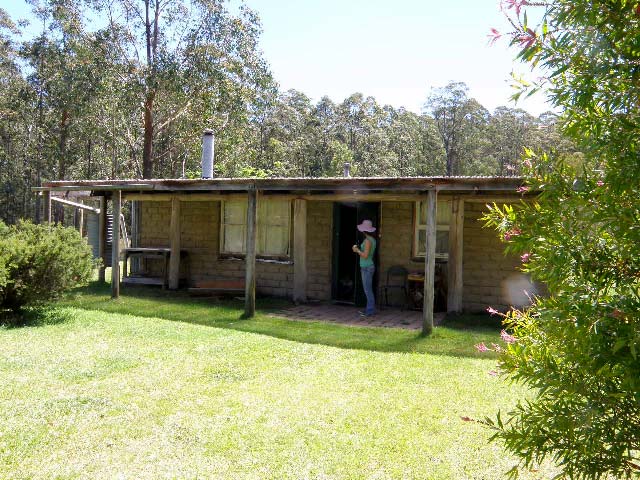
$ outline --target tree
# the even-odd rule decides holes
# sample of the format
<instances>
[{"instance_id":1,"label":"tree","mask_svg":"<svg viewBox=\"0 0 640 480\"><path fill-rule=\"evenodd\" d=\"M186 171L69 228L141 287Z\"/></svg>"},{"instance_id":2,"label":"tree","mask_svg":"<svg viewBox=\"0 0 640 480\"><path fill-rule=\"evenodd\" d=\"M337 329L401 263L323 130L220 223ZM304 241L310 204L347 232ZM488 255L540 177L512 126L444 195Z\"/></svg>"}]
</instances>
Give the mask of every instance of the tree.
<instances>
[{"instance_id":1,"label":"tree","mask_svg":"<svg viewBox=\"0 0 640 480\"><path fill-rule=\"evenodd\" d=\"M143 133L141 163L142 178L150 178L157 174L156 169L176 175L179 169L197 157L195 150L185 151L181 147L186 141L195 145L202 129L206 127L219 131L226 128L224 141L217 145L217 151L223 154L239 142L238 131L246 127L249 117L248 104L255 102L262 91L270 87L271 77L256 44L260 31L259 20L254 12L242 5L239 16L233 16L225 9L221 0L184 0L168 2L159 0L104 0L99 2L101 12L107 14L109 31L117 34L121 64L129 66L128 83L140 102Z\"/></svg>"},{"instance_id":2,"label":"tree","mask_svg":"<svg viewBox=\"0 0 640 480\"><path fill-rule=\"evenodd\" d=\"M501 356L501 368L512 379L533 387L535 398L520 402L510 414L495 421L496 438L503 440L508 450L518 455L525 468L550 457L558 463L564 477L580 479L637 478L640 474L640 264L639 197L640 99L640 5L636 2L617 1L555 0L544 3L541 24L536 30L525 19L526 1L506 1L515 30L510 34L511 43L520 47L519 58L545 67L551 102L564 109L561 119L564 131L585 151L585 161L576 168L560 156L529 152L524 162L528 189L542 191L535 201L513 207L493 207L486 218L508 242L507 250L521 254L523 269L548 285L550 296L537 299L531 308L523 312L513 311L506 315L506 325L514 331Z\"/></svg>"},{"instance_id":3,"label":"tree","mask_svg":"<svg viewBox=\"0 0 640 480\"><path fill-rule=\"evenodd\" d=\"M434 119L445 150L446 160L446 176L461 175L465 167L465 162L469 157L471 144L489 113L476 101L468 98L468 87L463 83L450 82L446 87L434 89L429 96L424 106L424 112L432 115Z\"/></svg>"}]
</instances>

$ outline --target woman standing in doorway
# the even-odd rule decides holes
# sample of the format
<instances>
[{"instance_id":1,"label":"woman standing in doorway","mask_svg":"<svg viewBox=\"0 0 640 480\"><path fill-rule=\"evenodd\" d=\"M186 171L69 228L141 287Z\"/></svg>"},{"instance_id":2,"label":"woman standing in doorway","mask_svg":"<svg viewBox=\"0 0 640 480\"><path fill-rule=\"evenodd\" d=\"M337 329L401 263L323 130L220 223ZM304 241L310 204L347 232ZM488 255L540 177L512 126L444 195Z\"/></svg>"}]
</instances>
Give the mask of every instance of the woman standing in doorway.
<instances>
[{"instance_id":1,"label":"woman standing in doorway","mask_svg":"<svg viewBox=\"0 0 640 480\"><path fill-rule=\"evenodd\" d=\"M360 246L354 244L351 250L359 255L359 261L363 287L367 301L366 308L363 312L360 312L361 316L371 316L375 314L375 298L373 290L373 278L375 270L375 266L373 260L377 242L374 235L376 229L372 224L372 220L363 220L363 222L357 226L358 231L364 234L364 239Z\"/></svg>"}]
</instances>

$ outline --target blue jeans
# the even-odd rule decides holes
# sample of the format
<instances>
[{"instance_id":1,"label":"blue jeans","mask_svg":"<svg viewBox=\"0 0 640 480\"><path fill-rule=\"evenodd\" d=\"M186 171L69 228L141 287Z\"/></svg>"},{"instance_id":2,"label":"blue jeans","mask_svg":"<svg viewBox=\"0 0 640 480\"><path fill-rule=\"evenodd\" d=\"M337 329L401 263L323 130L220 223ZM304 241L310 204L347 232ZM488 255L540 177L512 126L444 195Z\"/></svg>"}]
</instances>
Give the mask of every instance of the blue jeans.
<instances>
[{"instance_id":1,"label":"blue jeans","mask_svg":"<svg viewBox=\"0 0 640 480\"><path fill-rule=\"evenodd\" d=\"M375 266L371 265L373 266L360 267L361 273L362 282L364 291L367 301L365 312L365 314L369 315L373 315L375 312L375 298L373 290L373 278L375 270Z\"/></svg>"}]
</instances>

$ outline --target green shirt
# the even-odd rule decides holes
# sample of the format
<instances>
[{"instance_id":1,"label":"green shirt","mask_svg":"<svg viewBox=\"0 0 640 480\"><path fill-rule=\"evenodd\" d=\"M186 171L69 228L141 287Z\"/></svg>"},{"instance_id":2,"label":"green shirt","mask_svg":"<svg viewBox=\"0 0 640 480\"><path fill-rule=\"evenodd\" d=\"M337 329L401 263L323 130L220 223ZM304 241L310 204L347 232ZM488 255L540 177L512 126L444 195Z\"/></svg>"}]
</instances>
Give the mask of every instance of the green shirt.
<instances>
[{"instance_id":1,"label":"green shirt","mask_svg":"<svg viewBox=\"0 0 640 480\"><path fill-rule=\"evenodd\" d=\"M365 243L367 239L371 242L371 245L368 257L364 258L365 257L360 256L360 262L359 260L360 267L364 267L373 266L374 264L373 257L374 259L374 254L376 246L376 239L370 236L366 236L366 239L361 243L360 249L363 253L365 250Z\"/></svg>"}]
</instances>

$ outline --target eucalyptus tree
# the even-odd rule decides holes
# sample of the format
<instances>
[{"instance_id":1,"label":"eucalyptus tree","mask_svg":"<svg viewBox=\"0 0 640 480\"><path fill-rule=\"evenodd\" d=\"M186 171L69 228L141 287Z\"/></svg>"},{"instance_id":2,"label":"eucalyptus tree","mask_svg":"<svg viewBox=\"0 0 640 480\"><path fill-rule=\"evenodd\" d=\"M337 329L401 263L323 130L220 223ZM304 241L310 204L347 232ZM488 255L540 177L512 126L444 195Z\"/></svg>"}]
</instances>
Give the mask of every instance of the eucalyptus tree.
<instances>
[{"instance_id":1,"label":"eucalyptus tree","mask_svg":"<svg viewBox=\"0 0 640 480\"><path fill-rule=\"evenodd\" d=\"M502 106L495 109L490 119L487 131L490 141L490 149L489 153L495 160L497 164L496 175L519 175L521 159L525 147L532 148L536 146L537 121L534 117L521 109L515 109Z\"/></svg>"},{"instance_id":2,"label":"eucalyptus tree","mask_svg":"<svg viewBox=\"0 0 640 480\"><path fill-rule=\"evenodd\" d=\"M142 123L142 176L147 179L158 173L177 174L177 164L184 170L194 165L200 129L207 127L227 132L217 151L223 156L238 144L238 137L248 125L249 115L247 104L255 101L259 93L269 85L271 77L257 45L260 27L257 15L245 6L241 6L237 15L231 14L220 0L97 0L98 11L106 16L109 30L118 32L120 61L130 66L130 81L139 101L130 107L138 109ZM191 151L183 145L196 145Z\"/></svg>"},{"instance_id":3,"label":"eucalyptus tree","mask_svg":"<svg viewBox=\"0 0 640 480\"><path fill-rule=\"evenodd\" d=\"M31 215L30 187L35 183L30 163L33 153L29 139L33 130L28 113L32 105L33 95L20 71L19 58L19 44L13 39L20 34L20 29L4 10L0 8L0 204L0 219L13 224L18 218Z\"/></svg>"},{"instance_id":4,"label":"eucalyptus tree","mask_svg":"<svg viewBox=\"0 0 640 480\"><path fill-rule=\"evenodd\" d=\"M462 174L464 167L465 155L469 150L469 142L477 132L482 123L482 120L486 115L481 106L474 100L468 97L468 87L463 83L451 82L444 87L433 89L424 105L424 114L430 114L434 119L446 154L446 176Z\"/></svg>"}]
</instances>

